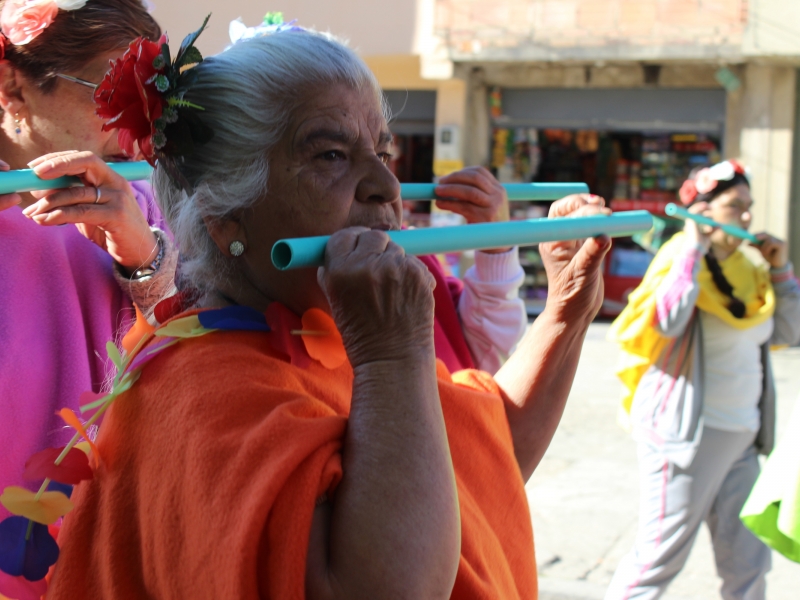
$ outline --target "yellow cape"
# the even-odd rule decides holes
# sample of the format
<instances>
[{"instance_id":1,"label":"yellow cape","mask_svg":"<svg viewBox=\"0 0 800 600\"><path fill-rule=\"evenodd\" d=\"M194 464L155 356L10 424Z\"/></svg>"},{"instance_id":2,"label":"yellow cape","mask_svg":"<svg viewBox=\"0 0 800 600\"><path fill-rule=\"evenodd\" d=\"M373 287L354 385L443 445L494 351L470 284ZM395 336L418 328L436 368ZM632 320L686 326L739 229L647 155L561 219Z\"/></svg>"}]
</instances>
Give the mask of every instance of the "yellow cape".
<instances>
[{"instance_id":1,"label":"yellow cape","mask_svg":"<svg viewBox=\"0 0 800 600\"><path fill-rule=\"evenodd\" d=\"M656 329L656 290L671 268L674 259L682 249L685 237L683 233L678 233L660 249L649 267L641 284L630 294L627 306L612 325L607 338L621 344L622 354L617 372L624 385L622 404L625 414L629 413L635 392L641 378L661 354L668 340ZM703 259L698 277L700 290L696 305L699 309L716 316L736 329L745 329L761 324L773 316L775 308L775 296L768 270L765 266L756 265L738 248L733 254L720 263L725 276L734 289L734 295L745 303L747 311L744 318L736 319L727 308L728 297L717 288Z\"/></svg>"}]
</instances>

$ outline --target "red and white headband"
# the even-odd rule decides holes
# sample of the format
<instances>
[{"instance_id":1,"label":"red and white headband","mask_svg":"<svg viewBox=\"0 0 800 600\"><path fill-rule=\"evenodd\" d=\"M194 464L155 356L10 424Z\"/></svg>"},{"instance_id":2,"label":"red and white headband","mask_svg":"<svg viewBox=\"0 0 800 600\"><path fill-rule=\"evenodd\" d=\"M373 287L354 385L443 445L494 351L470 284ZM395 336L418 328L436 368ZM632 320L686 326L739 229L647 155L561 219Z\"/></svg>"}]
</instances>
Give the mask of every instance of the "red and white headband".
<instances>
[{"instance_id":1,"label":"red and white headband","mask_svg":"<svg viewBox=\"0 0 800 600\"><path fill-rule=\"evenodd\" d=\"M708 168L701 169L693 179L687 179L680 188L679 195L681 202L685 205L689 205L693 203L698 195L711 193L722 181L731 181L737 174L747 177L745 168L742 164L735 160L731 159L716 164Z\"/></svg>"}]
</instances>

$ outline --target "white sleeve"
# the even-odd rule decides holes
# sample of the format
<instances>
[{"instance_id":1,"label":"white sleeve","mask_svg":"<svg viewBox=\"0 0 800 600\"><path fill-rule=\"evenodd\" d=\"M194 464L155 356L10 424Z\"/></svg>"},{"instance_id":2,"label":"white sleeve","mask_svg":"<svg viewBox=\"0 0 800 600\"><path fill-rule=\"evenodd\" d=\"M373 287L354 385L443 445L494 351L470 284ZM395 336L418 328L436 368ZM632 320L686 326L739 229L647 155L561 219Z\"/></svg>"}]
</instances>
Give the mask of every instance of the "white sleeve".
<instances>
[{"instance_id":1,"label":"white sleeve","mask_svg":"<svg viewBox=\"0 0 800 600\"><path fill-rule=\"evenodd\" d=\"M527 317L523 301L519 296L519 289L524 280L524 272L520 264L518 247L504 253L494 254L477 251L475 255L475 264L464 274L464 288L459 301L458 309L465 338L478 369L495 374L524 333L527 323Z\"/></svg>"}]
</instances>

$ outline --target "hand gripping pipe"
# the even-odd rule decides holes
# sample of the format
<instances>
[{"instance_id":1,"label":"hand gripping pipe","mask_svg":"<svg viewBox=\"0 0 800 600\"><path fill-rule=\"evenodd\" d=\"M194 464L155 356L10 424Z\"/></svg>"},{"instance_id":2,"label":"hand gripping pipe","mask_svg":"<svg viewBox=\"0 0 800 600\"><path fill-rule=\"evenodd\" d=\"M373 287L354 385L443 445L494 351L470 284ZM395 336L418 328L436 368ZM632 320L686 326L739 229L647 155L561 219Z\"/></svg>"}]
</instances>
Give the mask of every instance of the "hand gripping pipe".
<instances>
[{"instance_id":1,"label":"hand gripping pipe","mask_svg":"<svg viewBox=\"0 0 800 600\"><path fill-rule=\"evenodd\" d=\"M691 213L684 208L670 202L665 209L665 213L670 216L684 220L689 219L701 224L720 229L730 235L750 242L754 244L761 244L760 240L754 235L746 230L733 225L723 224L717 222L707 217L700 215Z\"/></svg>"},{"instance_id":2,"label":"hand gripping pipe","mask_svg":"<svg viewBox=\"0 0 800 600\"><path fill-rule=\"evenodd\" d=\"M589 193L588 185L584 183L513 183L503 185L510 201L543 201L556 200L572 194ZM405 200L431 200L436 199L434 192L436 184L408 184L401 184L401 198Z\"/></svg>"},{"instance_id":3,"label":"hand gripping pipe","mask_svg":"<svg viewBox=\"0 0 800 600\"><path fill-rule=\"evenodd\" d=\"M58 189L82 185L81 179L74 177L65 177L49 180L41 179L30 169L0 172L0 194L38 190ZM530 183L526 184L504 184L510 201L532 201L555 200L571 194L588 193L588 186L584 183ZM109 163L110 168L129 181L145 180L151 175L152 167L146 162ZM401 197L406 200L435 200L435 184L401 184Z\"/></svg>"},{"instance_id":4,"label":"hand gripping pipe","mask_svg":"<svg viewBox=\"0 0 800 600\"><path fill-rule=\"evenodd\" d=\"M605 235L612 237L624 237L649 230L653 223L652 215L646 211L629 211L608 216L568 217L478 224L449 227L416 229L388 232L389 237L411 255L422 255L476 249L484 249L517 245L521 246L532 245L544 242L572 240ZM284 239L274 243L271 255L274 266L281 270L320 266L324 264L325 249L330 235L304 238Z\"/></svg>"}]
</instances>

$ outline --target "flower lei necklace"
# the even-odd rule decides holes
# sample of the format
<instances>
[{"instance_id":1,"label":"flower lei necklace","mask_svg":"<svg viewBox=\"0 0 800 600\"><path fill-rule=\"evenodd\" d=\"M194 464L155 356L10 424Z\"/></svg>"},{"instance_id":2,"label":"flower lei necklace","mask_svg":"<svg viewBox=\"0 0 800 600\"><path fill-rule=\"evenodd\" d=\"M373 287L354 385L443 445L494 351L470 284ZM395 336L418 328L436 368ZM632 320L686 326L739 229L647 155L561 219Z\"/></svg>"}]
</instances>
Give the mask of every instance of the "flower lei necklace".
<instances>
[{"instance_id":1,"label":"flower lei necklace","mask_svg":"<svg viewBox=\"0 0 800 600\"><path fill-rule=\"evenodd\" d=\"M347 359L341 337L331 317L320 309L312 308L299 317L283 305L273 301L263 314L249 307L237 306L199 311L175 317L141 340L130 354L121 354L112 341L107 344L107 353L117 370L110 392L103 394L86 391L80 397L80 413L93 413L84 424L70 408L61 409L58 413L75 434L66 447L41 450L26 462L25 480L43 480L37 493L18 486L8 486L0 496L0 503L14 515L0 522L0 594L18 600L38 600L47 590L46 576L59 557L57 521L75 508L70 499L73 485L94 478L90 457L95 469L100 465L101 455L87 431L126 392L137 382L146 364L163 351L183 341L221 331L248 331L266 334L271 346L298 368L307 368L313 359L330 370L343 366Z\"/></svg>"}]
</instances>

